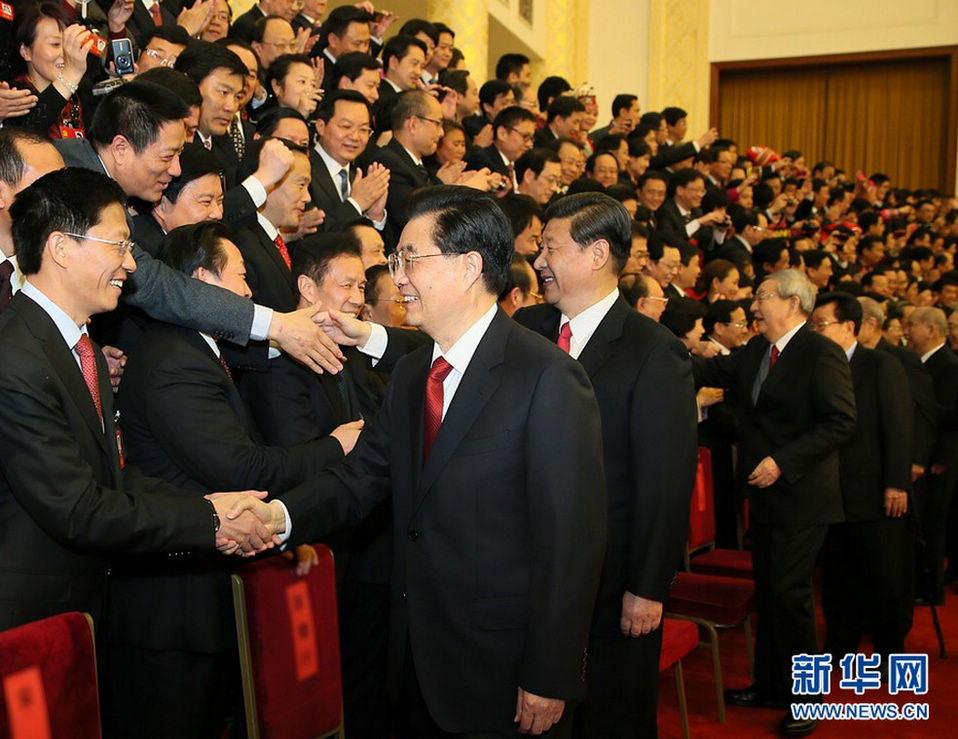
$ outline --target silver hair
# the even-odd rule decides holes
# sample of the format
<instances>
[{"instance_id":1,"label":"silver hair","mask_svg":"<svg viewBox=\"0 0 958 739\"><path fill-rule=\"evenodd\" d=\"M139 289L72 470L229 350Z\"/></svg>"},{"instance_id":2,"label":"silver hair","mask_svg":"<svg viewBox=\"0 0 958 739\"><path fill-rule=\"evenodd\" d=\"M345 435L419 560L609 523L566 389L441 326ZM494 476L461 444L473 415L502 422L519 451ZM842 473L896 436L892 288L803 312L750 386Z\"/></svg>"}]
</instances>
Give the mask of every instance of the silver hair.
<instances>
[{"instance_id":1,"label":"silver hair","mask_svg":"<svg viewBox=\"0 0 958 739\"><path fill-rule=\"evenodd\" d=\"M794 296L799 298L800 310L807 317L811 315L815 307L816 295L816 288L804 273L795 269L787 269L775 272L767 276L764 280L776 283L776 290L779 297L786 299Z\"/></svg>"},{"instance_id":2,"label":"silver hair","mask_svg":"<svg viewBox=\"0 0 958 739\"><path fill-rule=\"evenodd\" d=\"M880 328L883 325L885 318L881 305L873 299L865 296L861 296L857 298L862 308L863 314L863 318L874 318Z\"/></svg>"},{"instance_id":3,"label":"silver hair","mask_svg":"<svg viewBox=\"0 0 958 739\"><path fill-rule=\"evenodd\" d=\"M930 326L935 329L939 336L946 336L948 332L947 321L945 314L941 309L933 307L917 307L910 315L909 320L913 322L918 322Z\"/></svg>"}]
</instances>

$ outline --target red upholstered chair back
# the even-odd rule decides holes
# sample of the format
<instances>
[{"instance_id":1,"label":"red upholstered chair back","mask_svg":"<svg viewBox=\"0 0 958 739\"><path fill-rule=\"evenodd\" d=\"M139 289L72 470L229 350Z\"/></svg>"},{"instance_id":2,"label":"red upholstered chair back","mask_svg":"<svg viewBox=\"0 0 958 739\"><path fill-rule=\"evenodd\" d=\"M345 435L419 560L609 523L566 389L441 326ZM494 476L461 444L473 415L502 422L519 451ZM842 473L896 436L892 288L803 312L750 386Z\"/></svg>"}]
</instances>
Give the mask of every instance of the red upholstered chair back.
<instances>
[{"instance_id":1,"label":"red upholstered chair back","mask_svg":"<svg viewBox=\"0 0 958 739\"><path fill-rule=\"evenodd\" d=\"M0 695L0 739L55 739L60 736L75 739L97 739L101 737L96 665L92 619L86 613L71 612L33 622L0 633L0 679L3 689Z\"/></svg>"},{"instance_id":2,"label":"red upholstered chair back","mask_svg":"<svg viewBox=\"0 0 958 739\"><path fill-rule=\"evenodd\" d=\"M333 555L325 545L315 545L320 561L305 577L298 577L288 562L276 555L240 568L232 578L248 729L250 738L303 739L335 735L342 732L342 689Z\"/></svg>"},{"instance_id":3,"label":"red upholstered chair back","mask_svg":"<svg viewBox=\"0 0 958 739\"><path fill-rule=\"evenodd\" d=\"M705 546L709 546L714 543L715 535L714 497L711 452L707 447L699 447L696 479L692 494L690 507L689 536L688 549L693 552Z\"/></svg>"}]
</instances>

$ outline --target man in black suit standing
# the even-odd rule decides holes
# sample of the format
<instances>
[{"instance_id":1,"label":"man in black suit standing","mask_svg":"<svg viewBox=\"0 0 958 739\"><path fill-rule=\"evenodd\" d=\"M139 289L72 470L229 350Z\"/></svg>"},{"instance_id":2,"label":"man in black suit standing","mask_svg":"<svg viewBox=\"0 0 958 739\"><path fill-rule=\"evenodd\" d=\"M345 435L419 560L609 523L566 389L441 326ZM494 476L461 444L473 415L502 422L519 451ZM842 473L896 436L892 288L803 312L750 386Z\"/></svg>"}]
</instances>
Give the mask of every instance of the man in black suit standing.
<instances>
[{"instance_id":1,"label":"man in black suit standing","mask_svg":"<svg viewBox=\"0 0 958 739\"><path fill-rule=\"evenodd\" d=\"M248 519L241 527L226 517L232 496L213 500L184 495L182 490L123 466L107 365L85 329L90 316L116 308L125 279L137 268L131 253L123 192L106 176L81 169L66 169L47 174L19 194L11 210L19 263L26 281L0 319L0 474L0 630L68 611L89 611L99 623L106 591L110 552L213 551L214 539L232 540L259 549L268 533Z\"/></svg>"},{"instance_id":2,"label":"man in black suit standing","mask_svg":"<svg viewBox=\"0 0 958 739\"><path fill-rule=\"evenodd\" d=\"M375 120L379 131L389 130L392 120L392 109L396 102L398 96L404 92L418 90L421 84L420 79L428 54L426 44L416 37L400 34L390 39L382 49L383 78L379 87L379 97L375 110Z\"/></svg>"},{"instance_id":3,"label":"man in black suit standing","mask_svg":"<svg viewBox=\"0 0 958 739\"><path fill-rule=\"evenodd\" d=\"M909 347L920 359L931 377L938 408L938 434L925 484L917 489L920 494L915 501L922 531L926 540L925 555L932 575L928 591L921 593L921 597L938 605L944 603L944 567L946 528L949 507L958 476L958 429L958 356L946 346L947 320L941 308L921 307L915 309L905 322L905 333Z\"/></svg>"},{"instance_id":4,"label":"man in black suit standing","mask_svg":"<svg viewBox=\"0 0 958 739\"><path fill-rule=\"evenodd\" d=\"M386 207L391 171L380 164L371 164L365 175L353 164L365 150L372 133L370 105L360 93L350 90L332 92L323 100L316 113L315 127L318 138L310 155L312 176L310 191L314 205L324 210L326 215L322 227L323 231L340 231L359 218L366 216L377 230L382 232L386 225Z\"/></svg>"},{"instance_id":5,"label":"man in black suit standing","mask_svg":"<svg viewBox=\"0 0 958 739\"><path fill-rule=\"evenodd\" d=\"M585 650L605 542L605 507L599 412L585 370L565 353L507 318L495 302L508 274L513 237L507 220L492 198L464 188L443 187L426 190L413 197L409 222L389 263L396 283L408 301L407 319L435 340L398 362L380 418L368 426L345 466L325 474L282 498L292 522L292 538L309 540L344 522L358 520L391 493L394 513L389 686L399 701L399 737L508 736L524 733L570 736L570 709L582 697ZM276 532L285 528L283 504L270 506Z\"/></svg>"},{"instance_id":6,"label":"man in black suit standing","mask_svg":"<svg viewBox=\"0 0 958 739\"><path fill-rule=\"evenodd\" d=\"M758 622L754 684L742 690L726 690L726 700L733 704L752 707L786 707L791 691L791 656L817 652L811 575L829 525L842 519L838 448L853 436L855 425L854 393L847 358L835 343L811 331L806 322L814 308L815 290L804 274L792 269L771 274L758 288L751 308L760 332L739 353L694 361L696 385L734 389L742 436L738 475L747 492L751 514L752 546ZM803 735L815 730L815 721L799 721L787 713L782 730L791 735Z\"/></svg>"},{"instance_id":7,"label":"man in black suit standing","mask_svg":"<svg viewBox=\"0 0 958 739\"><path fill-rule=\"evenodd\" d=\"M687 537L689 503L696 467L696 416L695 395L688 351L667 329L630 309L619 294L617 277L629 254L632 233L625 207L604 194L584 193L562 197L547 209L542 249L534 265L542 277L546 304L517 311L514 320L556 342L583 365L595 390L601 412L608 515L608 537L599 594L591 630L587 676L588 696L576 721L578 735L585 737L655 736L662 609Z\"/></svg>"},{"instance_id":8,"label":"man in black suit standing","mask_svg":"<svg viewBox=\"0 0 958 739\"><path fill-rule=\"evenodd\" d=\"M498 113L493 123L493 143L487 147L474 150L467 159L470 169L486 168L491 171L505 176L506 180L500 191L504 194L517 191L518 185L515 169L515 162L526 152L533 148L536 126L536 117L530 110L517 106L511 106Z\"/></svg>"},{"instance_id":9,"label":"man in black suit standing","mask_svg":"<svg viewBox=\"0 0 958 739\"><path fill-rule=\"evenodd\" d=\"M669 197L656 212L656 231L671 233L674 238L679 238L686 242L694 238L703 250L711 241L711 229L706 230L704 238L702 229L705 225L722 223L725 218L724 209L716 209L709 213L703 213L700 206L706 191L704 175L696 169L686 168L675 173L670 180L668 186Z\"/></svg>"},{"instance_id":10,"label":"man in black suit standing","mask_svg":"<svg viewBox=\"0 0 958 739\"><path fill-rule=\"evenodd\" d=\"M812 329L835 342L848 355L855 394L857 418L855 435L840 451L841 484L845 521L831 525L823 549L823 607L826 623L825 652L832 654L835 665L845 654L858 652L862 635L870 631L875 653L882 655L882 670L887 670L887 655L904 652L905 639L912 622L915 532L908 505L913 447L913 411L906 373L894 356L862 347L857 340L863 308L853 296L841 292L819 295L810 321Z\"/></svg>"}]
</instances>

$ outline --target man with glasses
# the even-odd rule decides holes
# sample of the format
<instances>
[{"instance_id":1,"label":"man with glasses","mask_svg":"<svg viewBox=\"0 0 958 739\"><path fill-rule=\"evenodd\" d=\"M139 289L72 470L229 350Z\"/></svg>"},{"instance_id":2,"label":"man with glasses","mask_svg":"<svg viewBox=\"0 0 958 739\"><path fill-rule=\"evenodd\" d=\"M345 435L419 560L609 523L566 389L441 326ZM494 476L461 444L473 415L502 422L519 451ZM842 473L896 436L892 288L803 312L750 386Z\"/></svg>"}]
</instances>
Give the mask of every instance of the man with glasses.
<instances>
[{"instance_id":1,"label":"man with glasses","mask_svg":"<svg viewBox=\"0 0 958 739\"><path fill-rule=\"evenodd\" d=\"M386 225L386 208L390 179L390 170L381 164L372 163L364 174L354 163L367 147L372 132L370 107L365 97L356 91L340 90L326 96L316 112L315 129L318 137L310 156L312 171L310 191L314 205L324 210L326 215L321 229L325 231L342 230L358 218L367 217L378 232L382 232Z\"/></svg>"},{"instance_id":2,"label":"man with glasses","mask_svg":"<svg viewBox=\"0 0 958 739\"><path fill-rule=\"evenodd\" d=\"M707 214L703 214L700 206L706 191L704 175L696 169L689 167L676 172L669 181L668 192L670 196L656 212L656 230L664 232L668 232L686 241L695 238L700 248L707 248L711 242L711 232L700 233L702 227L723 222L725 218L724 209L716 209Z\"/></svg>"},{"instance_id":3,"label":"man with glasses","mask_svg":"<svg viewBox=\"0 0 958 739\"><path fill-rule=\"evenodd\" d=\"M663 290L667 290L682 266L681 257L681 251L676 239L670 234L654 233L648 241L649 257L644 269L645 273L657 281Z\"/></svg>"},{"instance_id":4,"label":"man with glasses","mask_svg":"<svg viewBox=\"0 0 958 739\"><path fill-rule=\"evenodd\" d=\"M282 17L274 16L267 16L257 21L253 28L250 44L259 59L261 74L265 76L265 72L276 59L285 54L295 53L298 49L294 31L290 23Z\"/></svg>"},{"instance_id":5,"label":"man with glasses","mask_svg":"<svg viewBox=\"0 0 958 739\"><path fill-rule=\"evenodd\" d=\"M855 432L855 399L847 357L835 343L812 331L807 322L815 306L815 288L802 272L791 269L774 273L761 283L751 307L760 332L741 351L705 360L693 359L697 386L731 388L742 431L739 459L739 481L747 493L750 509L758 629L756 641L754 683L746 688L726 691L726 700L736 706L787 708L792 698L791 668L793 655L818 653L811 576L829 525L843 519L838 450ZM787 735L806 735L815 729L815 721L795 718L789 710L781 727Z\"/></svg>"},{"instance_id":6,"label":"man with glasses","mask_svg":"<svg viewBox=\"0 0 958 739\"><path fill-rule=\"evenodd\" d=\"M407 302L407 323L423 330L433 341L398 362L381 415L367 426L346 464L290 492L269 509L274 529L295 540L314 541L344 523L354 522L391 494L394 516L394 548L390 615L389 690L398 701L396 732L401 739L525 733L570 737L572 706L584 695L583 668L589 626L605 542L605 508L599 412L585 370L560 349L509 320L496 304L510 265L513 233L493 198L464 188L423 189L410 202L410 219L389 262L396 283ZM287 532L284 505L293 529Z\"/></svg>"},{"instance_id":7,"label":"man with glasses","mask_svg":"<svg viewBox=\"0 0 958 739\"><path fill-rule=\"evenodd\" d=\"M473 151L467 160L471 169L487 168L492 172L498 173L504 176L504 181L500 188L500 193L515 192L518 186L515 170L515 162L526 152L533 148L537 120L534 114L527 109L517 106L511 106L500 112L493 122L493 142L490 146Z\"/></svg>"},{"instance_id":8,"label":"man with glasses","mask_svg":"<svg viewBox=\"0 0 958 739\"><path fill-rule=\"evenodd\" d=\"M141 73L160 66L173 67L180 53L185 49L189 42L189 37L184 29L178 26L158 26L151 33L137 60L137 71Z\"/></svg>"},{"instance_id":9,"label":"man with glasses","mask_svg":"<svg viewBox=\"0 0 958 739\"><path fill-rule=\"evenodd\" d=\"M256 35L255 25L260 21L269 16L274 16L285 19L290 25L303 5L303 0L262 0L253 4L251 8L236 19L231 28L229 35L250 43Z\"/></svg>"},{"instance_id":10,"label":"man with glasses","mask_svg":"<svg viewBox=\"0 0 958 739\"><path fill-rule=\"evenodd\" d=\"M724 259L735 264L741 275L755 277L755 267L753 261L753 254L755 249L768 235L767 227L768 223L765 214L755 209L734 208L731 213L731 224L734 230L734 235L715 252L714 258Z\"/></svg>"}]
</instances>

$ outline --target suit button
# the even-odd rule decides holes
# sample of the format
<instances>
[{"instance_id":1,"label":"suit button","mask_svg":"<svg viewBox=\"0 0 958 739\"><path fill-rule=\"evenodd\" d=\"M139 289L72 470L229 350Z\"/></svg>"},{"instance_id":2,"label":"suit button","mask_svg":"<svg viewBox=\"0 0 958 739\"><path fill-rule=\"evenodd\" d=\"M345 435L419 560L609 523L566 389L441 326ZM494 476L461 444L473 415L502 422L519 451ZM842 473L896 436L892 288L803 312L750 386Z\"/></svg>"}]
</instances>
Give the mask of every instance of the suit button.
<instances>
[{"instance_id":1,"label":"suit button","mask_svg":"<svg viewBox=\"0 0 958 739\"><path fill-rule=\"evenodd\" d=\"M404 601L407 600L407 595L405 591L403 591L401 595L401 596Z\"/></svg>"},{"instance_id":2,"label":"suit button","mask_svg":"<svg viewBox=\"0 0 958 739\"><path fill-rule=\"evenodd\" d=\"M415 529L410 529L408 532L409 540L416 542L420 536L420 532Z\"/></svg>"}]
</instances>

